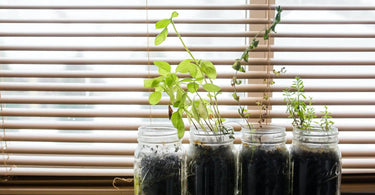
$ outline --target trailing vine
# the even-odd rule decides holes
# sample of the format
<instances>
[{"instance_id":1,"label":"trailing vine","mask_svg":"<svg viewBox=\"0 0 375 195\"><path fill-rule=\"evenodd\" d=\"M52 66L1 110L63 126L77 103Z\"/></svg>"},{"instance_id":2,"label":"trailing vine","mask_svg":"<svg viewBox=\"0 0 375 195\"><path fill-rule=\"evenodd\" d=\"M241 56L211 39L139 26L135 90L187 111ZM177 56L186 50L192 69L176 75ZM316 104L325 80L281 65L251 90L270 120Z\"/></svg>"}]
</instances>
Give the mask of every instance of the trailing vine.
<instances>
[{"instance_id":1,"label":"trailing vine","mask_svg":"<svg viewBox=\"0 0 375 195\"><path fill-rule=\"evenodd\" d=\"M241 105L240 101L240 97L237 93L237 86L241 85L242 81L238 79L238 72L246 73L245 66L249 61L249 52L250 52L258 47L259 43L258 37L262 31L261 31L256 34L247 48L243 52L240 58L236 59L232 67L236 71L231 81L231 85L234 89L234 93L232 95L233 98L237 103L239 107L238 112L241 118L245 120L249 129L251 129L251 125L247 119L250 115L245 107L246 106ZM271 80L269 74L265 80L266 88L263 94L262 100L256 101L256 105L257 105L260 113L258 123L261 128L263 124L268 117L270 90L270 86L274 84L274 81ZM270 34L271 32L275 32L276 25L280 23L282 9L279 5L276 9L277 12L274 19L272 23L269 27L264 30L263 40L269 40ZM278 71L273 69L273 73L277 76L281 73L285 73L285 67Z\"/></svg>"}]
</instances>

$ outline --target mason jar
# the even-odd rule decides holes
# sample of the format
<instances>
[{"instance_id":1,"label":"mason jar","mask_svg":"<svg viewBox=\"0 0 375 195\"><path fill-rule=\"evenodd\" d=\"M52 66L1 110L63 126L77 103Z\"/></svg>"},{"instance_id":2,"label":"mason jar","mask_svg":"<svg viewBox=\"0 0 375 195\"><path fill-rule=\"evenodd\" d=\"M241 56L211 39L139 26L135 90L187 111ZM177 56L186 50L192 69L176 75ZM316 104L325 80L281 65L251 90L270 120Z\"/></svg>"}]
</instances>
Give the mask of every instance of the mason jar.
<instances>
[{"instance_id":1,"label":"mason jar","mask_svg":"<svg viewBox=\"0 0 375 195\"><path fill-rule=\"evenodd\" d=\"M138 130L138 145L135 151L134 174L135 195L185 195L186 181L185 177L186 169L186 153L177 134L177 129L170 126L160 126L153 125L149 126L141 126Z\"/></svg>"},{"instance_id":2,"label":"mason jar","mask_svg":"<svg viewBox=\"0 0 375 195\"><path fill-rule=\"evenodd\" d=\"M284 127L274 126L269 125L261 128L255 126L254 128L250 129L247 127L241 129L242 138L241 136L242 143L238 154L239 170L239 195L288 195L290 192L289 152L286 146L286 135Z\"/></svg>"},{"instance_id":3,"label":"mason jar","mask_svg":"<svg viewBox=\"0 0 375 195\"><path fill-rule=\"evenodd\" d=\"M338 145L338 129L334 127L327 131L317 127L310 130L305 130L294 128L293 133L293 138L291 150L292 186L293 194L316 195L336 195L340 194L341 170L342 163L341 162L341 154Z\"/></svg>"},{"instance_id":4,"label":"mason jar","mask_svg":"<svg viewBox=\"0 0 375 195\"><path fill-rule=\"evenodd\" d=\"M219 131L208 131L200 129L192 128L190 130L190 140L187 163L188 193L190 195L234 195L236 191L236 152L233 144L234 138L232 133L226 134ZM233 132L233 127L225 126L227 132Z\"/></svg>"}]
</instances>

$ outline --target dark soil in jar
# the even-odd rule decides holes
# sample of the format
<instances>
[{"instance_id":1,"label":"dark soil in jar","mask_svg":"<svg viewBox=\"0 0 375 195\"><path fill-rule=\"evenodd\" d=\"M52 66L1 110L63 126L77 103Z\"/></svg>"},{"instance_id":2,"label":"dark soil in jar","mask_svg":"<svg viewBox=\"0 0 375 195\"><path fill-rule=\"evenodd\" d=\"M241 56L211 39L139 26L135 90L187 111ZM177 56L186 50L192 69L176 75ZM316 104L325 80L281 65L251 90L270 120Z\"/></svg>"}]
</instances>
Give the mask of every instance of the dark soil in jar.
<instances>
[{"instance_id":1,"label":"dark soil in jar","mask_svg":"<svg viewBox=\"0 0 375 195\"><path fill-rule=\"evenodd\" d=\"M188 157L187 165L188 183L188 195L235 195L236 173L236 158L233 152L233 146L231 145L210 146L198 144L194 144L194 145L190 147L190 154Z\"/></svg>"},{"instance_id":2,"label":"dark soil in jar","mask_svg":"<svg viewBox=\"0 0 375 195\"><path fill-rule=\"evenodd\" d=\"M239 154L239 171L240 169L239 194L242 195L287 195L290 193L289 162L289 152L285 149L269 149L262 147L255 147L244 145L241 150Z\"/></svg>"},{"instance_id":3,"label":"dark soil in jar","mask_svg":"<svg viewBox=\"0 0 375 195\"><path fill-rule=\"evenodd\" d=\"M161 155L148 156L144 156L141 161L140 190L142 195L180 195L182 190L182 174L182 159L176 155L171 154L160 156Z\"/></svg>"},{"instance_id":4,"label":"dark soil in jar","mask_svg":"<svg viewBox=\"0 0 375 195\"><path fill-rule=\"evenodd\" d=\"M335 195L340 193L339 185L341 173L341 169L340 158L336 151L331 150L325 151L313 151L298 149L293 149L291 154L291 158L293 180L293 194L298 195Z\"/></svg>"}]
</instances>

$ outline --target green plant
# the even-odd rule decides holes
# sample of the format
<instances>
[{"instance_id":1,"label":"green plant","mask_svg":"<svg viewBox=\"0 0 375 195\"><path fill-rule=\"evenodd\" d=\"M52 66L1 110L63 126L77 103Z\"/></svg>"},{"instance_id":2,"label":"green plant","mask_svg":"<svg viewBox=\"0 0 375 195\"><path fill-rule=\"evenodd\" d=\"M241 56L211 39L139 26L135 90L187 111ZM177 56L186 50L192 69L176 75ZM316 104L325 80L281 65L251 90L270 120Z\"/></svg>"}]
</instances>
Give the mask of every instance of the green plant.
<instances>
[{"instance_id":1,"label":"green plant","mask_svg":"<svg viewBox=\"0 0 375 195\"><path fill-rule=\"evenodd\" d=\"M287 104L287 111L286 111L289 115L289 117L293 119L292 125L297 128L307 130L311 130L314 126L312 125L314 117L316 117L315 112L313 107L311 107L312 103L312 97L307 98L304 94L304 84L300 77L296 77L292 85L289 89L284 90L284 100ZM330 120L332 117L328 115L331 114L328 110L327 106L325 104L325 111L323 111L323 115L321 118L320 122L314 121L317 125L321 127L322 130L330 130L334 122ZM308 102L308 104L305 103Z\"/></svg>"},{"instance_id":2,"label":"green plant","mask_svg":"<svg viewBox=\"0 0 375 195\"><path fill-rule=\"evenodd\" d=\"M249 52L253 50L258 47L259 41L257 38L262 31L259 31L252 40L248 47L244 50L240 58L236 59L232 67L235 71L235 75L233 77L230 85L234 88L234 92L232 96L237 103L239 107L238 112L241 118L245 120L250 130L252 125L246 119L251 115L246 111L248 111L245 107L240 104L240 98L237 93L237 89L236 87L242 83L238 78L238 73L241 72L246 73L245 66L249 61ZM270 91L270 86L276 83L272 80L269 76L264 79L266 86L263 96L261 100L256 101L256 105L257 105L260 113L259 114L258 124L261 128L266 118L268 118L269 103ZM270 32L275 32L276 24L280 23L282 10L279 5L276 9L277 12L274 19L272 23L269 27L264 30L263 40L268 40ZM277 76L281 73L285 73L285 67L278 71L273 69L273 73Z\"/></svg>"},{"instance_id":3,"label":"green plant","mask_svg":"<svg viewBox=\"0 0 375 195\"><path fill-rule=\"evenodd\" d=\"M328 130L331 129L334 124L334 122L329 119L333 118L330 116L331 112L328 112L328 108L325 104L324 106L324 111L322 111L323 115L320 120L320 122L316 122L321 128L322 129Z\"/></svg>"},{"instance_id":4,"label":"green plant","mask_svg":"<svg viewBox=\"0 0 375 195\"><path fill-rule=\"evenodd\" d=\"M189 122L197 128L215 132L220 131L226 134L233 134L233 132L225 128L223 124L224 120L221 116L218 108L217 99L221 89L219 86L214 84L217 75L215 65L211 62L206 60L196 59L183 41L181 36L177 30L173 19L178 16L178 12L173 12L170 18L158 21L155 25L156 29L164 29L155 37L155 45L159 45L165 41L168 35L168 28L171 24L174 31L177 35L181 43L191 58L184 60L177 65L175 71L172 71L170 64L161 60L152 62L158 67L158 71L161 76L154 78L144 80L144 87L154 89L154 92L150 94L149 99L150 105L158 104L161 98L163 92L169 96L170 104L178 110L174 111L169 105L170 117L173 125L178 131L178 136L182 138L185 131L185 125L182 117L186 116Z\"/></svg>"}]
</instances>

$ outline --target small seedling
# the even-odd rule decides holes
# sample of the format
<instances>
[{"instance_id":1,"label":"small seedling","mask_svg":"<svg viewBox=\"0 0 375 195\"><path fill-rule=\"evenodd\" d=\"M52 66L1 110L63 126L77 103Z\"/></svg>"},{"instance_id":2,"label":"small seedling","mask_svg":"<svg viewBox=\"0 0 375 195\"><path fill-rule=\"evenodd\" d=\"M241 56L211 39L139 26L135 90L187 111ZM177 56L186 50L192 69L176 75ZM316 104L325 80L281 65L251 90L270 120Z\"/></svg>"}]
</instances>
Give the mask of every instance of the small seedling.
<instances>
[{"instance_id":1,"label":"small seedling","mask_svg":"<svg viewBox=\"0 0 375 195\"><path fill-rule=\"evenodd\" d=\"M293 119L292 126L301 129L306 130L310 130L314 127L312 124L313 120L316 116L315 112L313 107L311 107L312 103L312 97L307 98L304 94L304 85L302 80L297 76L290 89L284 90L284 100L287 104L287 111L286 111L289 115L289 117ZM314 121L321 129L326 131L330 130L334 122L330 120L333 117L329 116L331 114L328 110L327 106L325 106L325 111L323 111L323 115L321 118L320 122ZM305 103L308 102L308 104Z\"/></svg>"}]
</instances>

